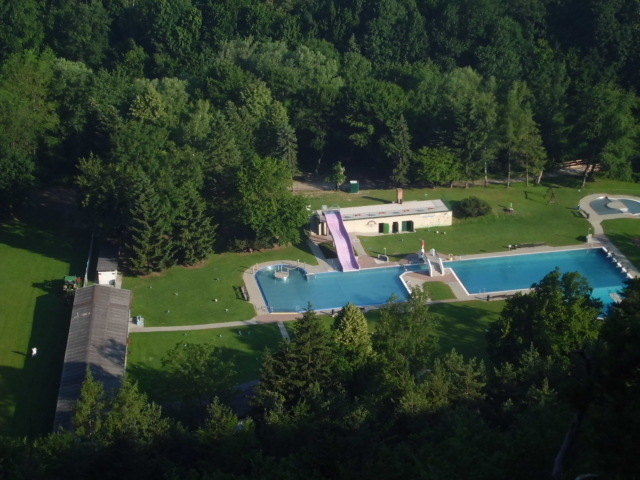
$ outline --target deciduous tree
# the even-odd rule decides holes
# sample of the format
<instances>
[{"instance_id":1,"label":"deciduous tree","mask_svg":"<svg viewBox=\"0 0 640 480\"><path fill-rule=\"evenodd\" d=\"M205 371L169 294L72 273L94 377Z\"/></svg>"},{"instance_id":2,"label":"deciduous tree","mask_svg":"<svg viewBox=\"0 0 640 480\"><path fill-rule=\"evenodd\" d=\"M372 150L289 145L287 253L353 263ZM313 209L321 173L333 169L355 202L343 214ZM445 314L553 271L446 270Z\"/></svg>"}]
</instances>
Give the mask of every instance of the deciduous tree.
<instances>
[{"instance_id":1,"label":"deciduous tree","mask_svg":"<svg viewBox=\"0 0 640 480\"><path fill-rule=\"evenodd\" d=\"M546 275L541 281L533 285L530 293L516 295L508 300L499 320L490 327L489 336L490 353L496 362L516 362L531 346L544 356L550 355L562 363L568 362L572 352L587 349L597 338L601 322L597 319L602 309L602 303L590 296L592 291L586 279L577 273L573 272L562 274L556 270Z\"/></svg>"},{"instance_id":2,"label":"deciduous tree","mask_svg":"<svg viewBox=\"0 0 640 480\"><path fill-rule=\"evenodd\" d=\"M263 245L275 243L279 244L296 243L300 238L300 229L308 220L308 216L305 206L305 199L292 193L288 190L291 180L288 165L282 161L271 158L262 158L256 157L240 170L238 179L239 197L237 204L237 215L249 229L252 239Z\"/></svg>"},{"instance_id":3,"label":"deciduous tree","mask_svg":"<svg viewBox=\"0 0 640 480\"><path fill-rule=\"evenodd\" d=\"M49 94L50 84L53 78L53 70L54 58L50 51L40 54L30 50L11 55L3 65L0 74L0 197L10 205L14 203L17 196L32 184L36 168L36 156L39 148L56 142L52 135L59 122L55 109L56 105L52 101Z\"/></svg>"},{"instance_id":4,"label":"deciduous tree","mask_svg":"<svg viewBox=\"0 0 640 480\"><path fill-rule=\"evenodd\" d=\"M166 388L167 398L182 401L186 412L196 413L196 418L203 417L206 408L216 397L227 395L234 382L236 374L235 367L232 361L225 359L222 351L210 344L177 343L163 358L162 364L169 374L170 383Z\"/></svg>"},{"instance_id":5,"label":"deciduous tree","mask_svg":"<svg viewBox=\"0 0 640 480\"><path fill-rule=\"evenodd\" d=\"M454 181L462 179L463 172L461 163L454 151L446 147L423 147L416 152L414 157L413 172L413 178L418 182L424 182L435 185L452 185Z\"/></svg>"},{"instance_id":6,"label":"deciduous tree","mask_svg":"<svg viewBox=\"0 0 640 480\"><path fill-rule=\"evenodd\" d=\"M345 168L339 160L333 165L331 174L326 180L335 184L335 189L336 191L340 189L340 187L346 180Z\"/></svg>"}]
</instances>

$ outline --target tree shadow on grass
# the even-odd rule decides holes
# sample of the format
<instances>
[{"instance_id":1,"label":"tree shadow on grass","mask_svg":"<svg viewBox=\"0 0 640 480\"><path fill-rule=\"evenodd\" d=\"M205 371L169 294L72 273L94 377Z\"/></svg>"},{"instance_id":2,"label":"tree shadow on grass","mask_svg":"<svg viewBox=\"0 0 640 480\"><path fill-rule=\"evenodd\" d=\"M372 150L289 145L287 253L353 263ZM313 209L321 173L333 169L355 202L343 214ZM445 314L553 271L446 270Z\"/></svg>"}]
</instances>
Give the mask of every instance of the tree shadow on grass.
<instances>
[{"instance_id":1,"label":"tree shadow on grass","mask_svg":"<svg viewBox=\"0 0 640 480\"><path fill-rule=\"evenodd\" d=\"M7 432L11 435L39 435L51 431L56 405L59 383L66 345L71 308L57 292L57 285L61 285L61 281L48 281L39 286L45 293L36 299L33 321L28 347L28 353L32 347L38 348L38 355L34 357L27 357L23 368L7 377L7 389L15 400L15 410Z\"/></svg>"},{"instance_id":2,"label":"tree shadow on grass","mask_svg":"<svg viewBox=\"0 0 640 480\"><path fill-rule=\"evenodd\" d=\"M127 373L129 377L137 381L140 387L149 397L153 401L163 406L166 414L183 422L192 425L202 420L200 415L183 406L180 392L171 387L178 384L178 374L165 370L161 367L157 367L142 363L128 365ZM236 373L235 384L240 385L258 379L262 357L262 350L255 353L245 352L225 347L217 347L223 360L234 362ZM225 403L232 404L237 394L238 389L234 388L227 392L223 391L216 393ZM214 398L210 399L192 399L197 403L203 401L208 405Z\"/></svg>"},{"instance_id":3,"label":"tree shadow on grass","mask_svg":"<svg viewBox=\"0 0 640 480\"><path fill-rule=\"evenodd\" d=\"M367 196L363 196L360 198L369 200L383 204L387 203L391 203L392 202L388 199L384 199L379 197L368 196L367 194Z\"/></svg>"},{"instance_id":4,"label":"tree shadow on grass","mask_svg":"<svg viewBox=\"0 0 640 480\"><path fill-rule=\"evenodd\" d=\"M224 346L216 346L224 361L234 361L237 385L258 380L265 347L274 351L282 340L278 327L274 324L249 327L240 327L221 331L211 330L212 339L211 343L215 345L216 335L231 335L249 348L250 352ZM145 362L129 363L127 370L129 376L139 383L141 389L147 393L151 399L167 407L168 413L179 418L183 415L176 401L175 395L169 395L167 386L177 383L174 374L165 370L160 366L151 365ZM189 337L185 335L184 340L176 343L189 343ZM241 401L238 406L243 406ZM232 399L233 395L228 399Z\"/></svg>"},{"instance_id":5,"label":"tree shadow on grass","mask_svg":"<svg viewBox=\"0 0 640 480\"><path fill-rule=\"evenodd\" d=\"M469 305L459 304L440 304L434 309L441 317L439 332L440 336L440 347L443 352L447 352L454 348L459 352L469 357L473 356L483 359L487 357L487 350L486 335L489 325L498 318L499 314Z\"/></svg>"},{"instance_id":6,"label":"tree shadow on grass","mask_svg":"<svg viewBox=\"0 0 640 480\"><path fill-rule=\"evenodd\" d=\"M558 175L551 178L545 178L541 183L542 186L547 187L552 187L557 188L561 187L570 188L580 188L582 185L582 175Z\"/></svg>"},{"instance_id":7,"label":"tree shadow on grass","mask_svg":"<svg viewBox=\"0 0 640 480\"><path fill-rule=\"evenodd\" d=\"M13 418L17 401L17 392L23 379L24 369L20 369L12 367L2 366L0 369L0 433L4 435L9 435L16 434L12 428ZM16 432L19 434L23 432Z\"/></svg>"},{"instance_id":8,"label":"tree shadow on grass","mask_svg":"<svg viewBox=\"0 0 640 480\"><path fill-rule=\"evenodd\" d=\"M81 274L84 270L90 235L86 233L77 234L70 228L64 228L60 225L53 225L49 222L27 219L23 221L15 221L0 223L0 242L15 248L24 250L69 263L69 274Z\"/></svg>"},{"instance_id":9,"label":"tree shadow on grass","mask_svg":"<svg viewBox=\"0 0 640 480\"><path fill-rule=\"evenodd\" d=\"M636 236L628 234L618 233L607 233L608 239L617 247L618 247L627 258L636 268L640 268L640 236Z\"/></svg>"}]
</instances>

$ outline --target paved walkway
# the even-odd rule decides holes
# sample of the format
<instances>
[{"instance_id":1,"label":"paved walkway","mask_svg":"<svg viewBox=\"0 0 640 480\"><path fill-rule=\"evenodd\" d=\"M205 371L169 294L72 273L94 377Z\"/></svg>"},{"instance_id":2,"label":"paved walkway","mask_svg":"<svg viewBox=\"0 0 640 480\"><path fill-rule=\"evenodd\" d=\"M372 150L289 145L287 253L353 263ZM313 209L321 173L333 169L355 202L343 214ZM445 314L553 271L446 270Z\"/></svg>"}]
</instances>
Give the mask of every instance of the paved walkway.
<instances>
[{"instance_id":1,"label":"paved walkway","mask_svg":"<svg viewBox=\"0 0 640 480\"><path fill-rule=\"evenodd\" d=\"M591 206L591 202L604 197L608 197L613 200L618 198L635 200L640 201L640 197L631 195L610 195L602 193L588 195L582 198L579 203L580 209L586 213L587 219L592 225L594 235L600 235L605 233L601 225L601 221L623 218L634 218L639 219L639 216L628 213L615 213L603 215L595 211Z\"/></svg>"}]
</instances>

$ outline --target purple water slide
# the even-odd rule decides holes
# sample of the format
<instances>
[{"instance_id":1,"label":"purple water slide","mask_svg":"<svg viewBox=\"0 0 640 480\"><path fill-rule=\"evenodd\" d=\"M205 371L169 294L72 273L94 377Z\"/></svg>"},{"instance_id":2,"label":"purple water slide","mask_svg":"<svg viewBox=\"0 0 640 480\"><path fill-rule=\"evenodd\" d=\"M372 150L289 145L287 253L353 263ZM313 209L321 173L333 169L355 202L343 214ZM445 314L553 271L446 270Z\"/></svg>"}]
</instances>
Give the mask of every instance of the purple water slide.
<instances>
[{"instance_id":1,"label":"purple water slide","mask_svg":"<svg viewBox=\"0 0 640 480\"><path fill-rule=\"evenodd\" d=\"M339 261L342 267L343 271L349 271L361 269L354 253L353 247L348 233L342 220L341 214L337 211L325 211L324 213L326 221L334 241Z\"/></svg>"}]
</instances>

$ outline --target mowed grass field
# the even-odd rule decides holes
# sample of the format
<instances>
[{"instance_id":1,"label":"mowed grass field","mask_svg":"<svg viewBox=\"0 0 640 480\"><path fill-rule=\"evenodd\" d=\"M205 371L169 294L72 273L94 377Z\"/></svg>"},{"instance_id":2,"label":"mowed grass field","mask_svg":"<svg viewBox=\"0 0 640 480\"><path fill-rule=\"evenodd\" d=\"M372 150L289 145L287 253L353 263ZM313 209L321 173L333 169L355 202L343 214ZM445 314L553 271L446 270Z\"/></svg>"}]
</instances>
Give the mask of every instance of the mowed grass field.
<instances>
[{"instance_id":1,"label":"mowed grass field","mask_svg":"<svg viewBox=\"0 0 640 480\"><path fill-rule=\"evenodd\" d=\"M487 187L419 189L406 189L404 193L405 201L415 200L442 199L453 208L459 200L471 196L476 196L487 201L492 206L492 213L483 217L467 219L455 219L452 227L437 227L419 230L415 233L375 236L360 236L360 240L367 251L373 256L386 252L395 261L419 250L421 239L425 240L427 249L434 248L443 253L457 255L508 250L508 244L545 243L556 246L584 242L590 223L575 210L582 197L592 193L640 194L640 184L603 180L587 184L585 189L580 188L580 179L561 177L558 183L550 182L539 186L517 183L508 188L503 185L491 185ZM395 190L365 190L358 194L338 192L321 192L309 197L309 202L314 209L323 205L337 205L344 207L389 202L395 200ZM508 207L513 207L515 213L506 213Z\"/></svg>"},{"instance_id":2,"label":"mowed grass field","mask_svg":"<svg viewBox=\"0 0 640 480\"><path fill-rule=\"evenodd\" d=\"M477 301L457 302L435 304L431 306L431 311L440 315L439 331L440 339L439 343L442 352L448 352L453 349L467 357L485 358L487 354L486 334L490 324L497 320L505 304L505 301L493 301L489 302Z\"/></svg>"},{"instance_id":3,"label":"mowed grass field","mask_svg":"<svg viewBox=\"0 0 640 480\"><path fill-rule=\"evenodd\" d=\"M123 287L133 290L133 315L141 315L145 317L145 325L152 326L185 325L225 322L251 319L256 315L253 305L243 299L239 291L243 284L242 273L257 263L276 260L300 261L311 264L317 264L316 258L307 251L297 247L292 246L250 253L228 253L212 255L204 265L195 268L183 267L173 267L159 274L142 277L125 277Z\"/></svg>"},{"instance_id":4,"label":"mowed grass field","mask_svg":"<svg viewBox=\"0 0 640 480\"><path fill-rule=\"evenodd\" d=\"M186 331L138 333L131 334L129 339L127 373L154 399L162 401L162 390L167 383L172 381L169 375L162 366L162 360L176 344L193 343L208 343L221 350L224 359L233 361L237 370L236 382L241 383L259 378L259 372L264 348L276 349L282 338L276 323L254 326Z\"/></svg>"},{"instance_id":5,"label":"mowed grass field","mask_svg":"<svg viewBox=\"0 0 640 480\"><path fill-rule=\"evenodd\" d=\"M58 385L65 349L69 322L70 306L65 303L61 295L63 276L71 274L83 274L89 243L89 237L70 235L69 231L54 225L33 221L0 224L0 341L0 435L36 435L50 431L55 410ZM31 347L37 347L38 353L34 359L29 356Z\"/></svg>"}]
</instances>

